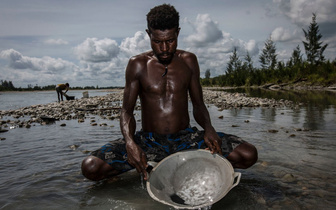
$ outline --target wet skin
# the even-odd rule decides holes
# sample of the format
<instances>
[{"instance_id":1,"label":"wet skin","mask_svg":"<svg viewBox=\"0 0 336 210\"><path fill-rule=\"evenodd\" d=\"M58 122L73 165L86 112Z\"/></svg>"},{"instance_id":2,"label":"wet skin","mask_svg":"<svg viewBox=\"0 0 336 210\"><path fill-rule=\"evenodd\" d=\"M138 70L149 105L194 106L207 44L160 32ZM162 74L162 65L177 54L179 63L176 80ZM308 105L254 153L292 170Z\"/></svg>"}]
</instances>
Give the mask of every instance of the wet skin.
<instances>
[{"instance_id":1,"label":"wet skin","mask_svg":"<svg viewBox=\"0 0 336 210\"><path fill-rule=\"evenodd\" d=\"M134 141L134 134L136 130L136 123L133 113L138 95L141 103L142 121L142 130L149 132L154 132L160 134L173 134L188 127L190 122L188 111L188 92L192 101L193 109L193 114L196 121L205 131L204 139L206 144L213 153L221 153L221 140L217 134L211 123L210 117L203 100L202 88L199 81L200 73L197 59L195 55L189 52L177 50L177 41L179 29L174 28L167 30L147 30L150 40L152 51L135 56L131 58L126 69L126 82L124 93L123 104L120 117L120 127L126 143L126 147L128 158L128 162L135 167L138 172L143 174L146 181L148 177L146 172L147 164L146 154ZM84 176L93 180L97 180L118 174L118 172L113 170L108 164L96 157L89 156L82 162L82 169ZM244 165L245 160L250 155L249 151L254 150L253 165L256 160L256 150L251 144L244 144L237 147L229 156L233 157L232 162L242 169L248 167L252 164ZM167 66L167 74L162 77Z\"/></svg>"}]
</instances>

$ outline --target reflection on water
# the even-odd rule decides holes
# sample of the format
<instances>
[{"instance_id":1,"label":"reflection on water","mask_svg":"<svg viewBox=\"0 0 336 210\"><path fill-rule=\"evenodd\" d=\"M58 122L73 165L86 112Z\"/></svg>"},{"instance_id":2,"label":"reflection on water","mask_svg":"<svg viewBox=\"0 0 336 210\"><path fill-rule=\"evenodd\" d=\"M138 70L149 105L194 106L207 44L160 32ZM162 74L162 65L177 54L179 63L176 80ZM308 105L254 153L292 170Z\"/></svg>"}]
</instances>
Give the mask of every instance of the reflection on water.
<instances>
[{"instance_id":1,"label":"reflection on water","mask_svg":"<svg viewBox=\"0 0 336 210\"><path fill-rule=\"evenodd\" d=\"M307 129L314 130L322 129L323 130L336 129L330 126L330 122L335 120L334 119L336 103L336 91L331 91L317 90L313 91L301 90L282 90L274 91L265 89L255 88L239 88L235 89L229 89L224 91L230 92L234 92L245 93L251 97L262 97L279 100L283 99L288 100L295 102L298 106L292 111L293 122L300 122L303 117L304 121L303 127ZM271 114L268 110L264 115L267 120L274 121L276 116L275 110L271 110Z\"/></svg>"},{"instance_id":2,"label":"reflection on water","mask_svg":"<svg viewBox=\"0 0 336 210\"><path fill-rule=\"evenodd\" d=\"M240 136L257 147L259 154L259 162L247 170L237 170L243 174L239 185L232 189L223 199L212 206L212 210L235 209L336 209L336 167L336 109L334 92L306 92L292 93L284 91L273 92L256 90L267 97L290 99L302 104L293 109L289 108L244 108L220 110L210 104L208 107L215 129ZM5 133L0 133L0 137L7 139L0 142L0 209L133 209L172 209L153 200L142 186L140 178L135 171L122 175L117 180L113 180L95 183L84 179L80 171L80 162L88 155L86 151L92 151L109 141L120 137L119 122L88 115L84 123L79 123L75 120L65 121L58 121L54 124L43 126L36 124L29 129L21 128L11 129ZM95 118L98 124L105 123L109 126L90 126L91 117ZM136 114L137 129L140 129L139 121L140 115ZM21 97L30 97L28 93ZM193 119L191 125L197 125ZM247 93L257 97L252 92ZM61 123L67 124L62 128ZM2 120L8 120L5 116ZM77 145L74 150L73 145Z\"/></svg>"},{"instance_id":3,"label":"reflection on water","mask_svg":"<svg viewBox=\"0 0 336 210\"><path fill-rule=\"evenodd\" d=\"M277 90L277 91L259 88L238 88L236 89L226 89L225 92L234 92L245 93L249 96L254 97L273 98L277 100L283 99L292 101L298 103L304 103L304 104L316 107L327 107L330 105L336 105L336 91L314 90Z\"/></svg>"}]
</instances>

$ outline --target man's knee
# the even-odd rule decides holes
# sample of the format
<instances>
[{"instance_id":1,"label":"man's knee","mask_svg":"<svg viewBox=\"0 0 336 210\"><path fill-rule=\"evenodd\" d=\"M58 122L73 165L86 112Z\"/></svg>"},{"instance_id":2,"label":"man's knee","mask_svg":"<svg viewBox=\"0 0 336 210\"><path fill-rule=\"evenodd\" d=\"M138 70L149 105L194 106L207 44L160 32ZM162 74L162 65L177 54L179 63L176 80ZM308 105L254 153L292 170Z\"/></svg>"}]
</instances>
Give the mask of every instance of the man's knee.
<instances>
[{"instance_id":1,"label":"man's knee","mask_svg":"<svg viewBox=\"0 0 336 210\"><path fill-rule=\"evenodd\" d=\"M96 181L103 179L104 177L102 173L101 169L103 166L103 164L107 164L104 161L96 157L92 156L88 156L82 161L81 168L83 176L91 180Z\"/></svg>"},{"instance_id":2,"label":"man's knee","mask_svg":"<svg viewBox=\"0 0 336 210\"><path fill-rule=\"evenodd\" d=\"M245 161L246 168L247 168L253 165L257 162L258 158L258 153L256 147L254 145L247 143L245 143L244 153L243 153Z\"/></svg>"},{"instance_id":3,"label":"man's knee","mask_svg":"<svg viewBox=\"0 0 336 210\"><path fill-rule=\"evenodd\" d=\"M232 164L234 166L232 167L245 169L250 167L255 164L258 159L258 153L256 148L252 144L245 142L238 146L233 150L228 157L228 161L229 159Z\"/></svg>"}]
</instances>

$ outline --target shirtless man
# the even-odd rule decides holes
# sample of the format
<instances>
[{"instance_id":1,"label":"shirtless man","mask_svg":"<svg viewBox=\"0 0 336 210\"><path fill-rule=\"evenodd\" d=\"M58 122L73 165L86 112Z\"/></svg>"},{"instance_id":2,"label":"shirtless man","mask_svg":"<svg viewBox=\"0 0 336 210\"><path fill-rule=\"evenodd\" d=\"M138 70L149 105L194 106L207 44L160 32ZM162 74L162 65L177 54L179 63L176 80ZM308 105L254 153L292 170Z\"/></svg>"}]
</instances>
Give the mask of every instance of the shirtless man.
<instances>
[{"instance_id":1,"label":"shirtless man","mask_svg":"<svg viewBox=\"0 0 336 210\"><path fill-rule=\"evenodd\" d=\"M203 100L202 89L199 81L200 71L196 56L192 53L177 49L179 30L179 15L173 6L165 4L152 8L147 15L148 33L152 50L131 58L126 69L126 82L120 120L120 126L124 138L110 142L94 152L82 162L82 174L90 180L101 180L134 168L147 180L148 176L146 170L148 166L147 161L158 161L175 152L187 149L209 149L214 153L224 154L235 168L247 168L253 165L257 160L257 151L255 147L235 136L216 132L211 123L210 117ZM142 130L136 133L136 123L133 113L138 95L141 103L142 123ZM195 128L191 128L188 110L188 93L193 106L193 114L196 121L205 131L200 131Z\"/></svg>"}]
</instances>

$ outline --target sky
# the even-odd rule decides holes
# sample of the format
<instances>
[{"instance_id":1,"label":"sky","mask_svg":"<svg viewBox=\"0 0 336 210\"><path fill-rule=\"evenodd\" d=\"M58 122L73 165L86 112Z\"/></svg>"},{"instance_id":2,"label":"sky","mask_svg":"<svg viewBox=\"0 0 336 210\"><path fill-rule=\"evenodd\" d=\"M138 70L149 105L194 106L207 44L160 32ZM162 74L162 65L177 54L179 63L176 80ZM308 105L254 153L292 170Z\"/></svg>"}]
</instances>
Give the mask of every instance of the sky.
<instances>
[{"instance_id":1,"label":"sky","mask_svg":"<svg viewBox=\"0 0 336 210\"><path fill-rule=\"evenodd\" d=\"M72 87L97 86L101 87L124 86L125 82L125 71L129 58L145 51L151 50L148 37L145 31L146 27L146 15L152 7L165 3L175 6L180 15L180 24L181 30L178 40L178 48L195 53L200 65L201 77L205 77L205 72L208 68L212 77L224 74L232 52L236 48L242 61L247 53L251 56L255 67L260 66L259 57L267 39L271 38L275 44L279 61L287 62L295 48L299 45L303 56L305 52L302 42L306 40L302 29L307 31L312 19L312 13L316 14L323 43L329 45L324 53L326 59L332 60L336 59L336 0L330 0L170 0L96 0L0 0L0 80L12 81L14 87L43 86L69 82Z\"/></svg>"}]
</instances>

